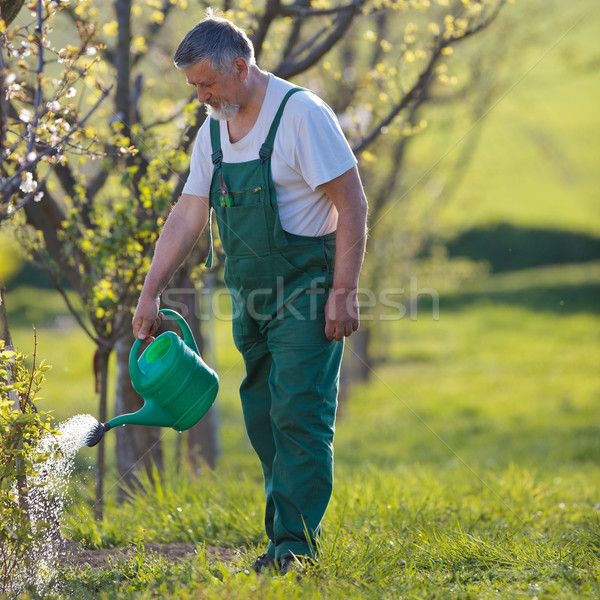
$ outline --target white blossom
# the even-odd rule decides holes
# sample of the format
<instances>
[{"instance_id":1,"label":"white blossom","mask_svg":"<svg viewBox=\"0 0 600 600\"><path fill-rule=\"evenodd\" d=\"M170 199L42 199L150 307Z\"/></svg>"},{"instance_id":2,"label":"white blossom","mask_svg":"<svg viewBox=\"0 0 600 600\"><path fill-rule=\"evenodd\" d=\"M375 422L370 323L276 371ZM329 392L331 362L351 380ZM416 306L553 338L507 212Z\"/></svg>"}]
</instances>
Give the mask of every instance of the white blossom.
<instances>
[{"instance_id":1,"label":"white blossom","mask_svg":"<svg viewBox=\"0 0 600 600\"><path fill-rule=\"evenodd\" d=\"M32 162L36 160L37 156L36 152L32 151L27 154L27 161Z\"/></svg>"},{"instance_id":2,"label":"white blossom","mask_svg":"<svg viewBox=\"0 0 600 600\"><path fill-rule=\"evenodd\" d=\"M55 100L56 101L51 101L46 103L47 108L52 111L54 112L58 112L60 110L61 106L59 102Z\"/></svg>"},{"instance_id":3,"label":"white blossom","mask_svg":"<svg viewBox=\"0 0 600 600\"><path fill-rule=\"evenodd\" d=\"M93 56L97 54L97 48L93 46L90 46L86 51L86 55L91 56Z\"/></svg>"},{"instance_id":4,"label":"white blossom","mask_svg":"<svg viewBox=\"0 0 600 600\"><path fill-rule=\"evenodd\" d=\"M7 88L7 94L8 98L13 98L21 89L21 85L17 83L11 83Z\"/></svg>"},{"instance_id":5,"label":"white blossom","mask_svg":"<svg viewBox=\"0 0 600 600\"><path fill-rule=\"evenodd\" d=\"M6 85L10 85L14 83L16 79L16 74L13 72L12 72L7 75L6 75L4 80Z\"/></svg>"},{"instance_id":6,"label":"white blossom","mask_svg":"<svg viewBox=\"0 0 600 600\"><path fill-rule=\"evenodd\" d=\"M74 87L70 87L65 94L67 98L71 98L75 96L76 94L77 93L75 88Z\"/></svg>"},{"instance_id":7,"label":"white blossom","mask_svg":"<svg viewBox=\"0 0 600 600\"><path fill-rule=\"evenodd\" d=\"M33 118L33 114L27 109L23 108L20 113L19 115L19 119L24 122L26 123L30 123L31 122Z\"/></svg>"},{"instance_id":8,"label":"white blossom","mask_svg":"<svg viewBox=\"0 0 600 600\"><path fill-rule=\"evenodd\" d=\"M37 181L34 180L31 172L27 172L24 178L21 183L20 188L21 191L26 194L33 192L37 186Z\"/></svg>"},{"instance_id":9,"label":"white blossom","mask_svg":"<svg viewBox=\"0 0 600 600\"><path fill-rule=\"evenodd\" d=\"M35 202L39 202L42 200L44 193L43 191L39 191L33 198Z\"/></svg>"}]
</instances>

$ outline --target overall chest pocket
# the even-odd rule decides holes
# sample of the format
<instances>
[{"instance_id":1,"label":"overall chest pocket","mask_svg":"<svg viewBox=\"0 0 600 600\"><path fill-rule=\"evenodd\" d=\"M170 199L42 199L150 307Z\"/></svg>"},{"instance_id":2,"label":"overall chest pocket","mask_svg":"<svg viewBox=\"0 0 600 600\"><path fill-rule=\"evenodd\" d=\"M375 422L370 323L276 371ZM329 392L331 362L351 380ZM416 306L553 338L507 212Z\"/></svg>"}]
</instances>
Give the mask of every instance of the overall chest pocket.
<instances>
[{"instance_id":1,"label":"overall chest pocket","mask_svg":"<svg viewBox=\"0 0 600 600\"><path fill-rule=\"evenodd\" d=\"M270 242L271 234L270 230L272 226L269 212L272 212L269 196L269 191L261 186L255 186L247 189L230 191L230 205L222 206L222 196L220 192L214 192L211 202L216 214L220 237L226 255L233 257L245 257L261 255L269 252L271 246Z\"/></svg>"}]
</instances>

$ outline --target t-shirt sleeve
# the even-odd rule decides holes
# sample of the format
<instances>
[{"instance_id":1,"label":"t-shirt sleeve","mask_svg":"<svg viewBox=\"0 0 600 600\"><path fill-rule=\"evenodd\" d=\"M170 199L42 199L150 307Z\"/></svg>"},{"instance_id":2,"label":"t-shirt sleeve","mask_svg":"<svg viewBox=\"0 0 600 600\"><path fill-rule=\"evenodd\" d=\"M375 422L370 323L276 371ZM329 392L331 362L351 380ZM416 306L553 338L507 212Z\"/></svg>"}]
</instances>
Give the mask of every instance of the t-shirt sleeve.
<instances>
[{"instance_id":1,"label":"t-shirt sleeve","mask_svg":"<svg viewBox=\"0 0 600 600\"><path fill-rule=\"evenodd\" d=\"M184 194L189 194L201 197L208 198L210 193L210 188L212 176L212 163L206 153L202 148L206 148L206 130L204 126L199 131L193 147L190 163L190 172L182 192Z\"/></svg>"},{"instance_id":2,"label":"t-shirt sleeve","mask_svg":"<svg viewBox=\"0 0 600 600\"><path fill-rule=\"evenodd\" d=\"M323 103L311 107L303 116L298 128L298 136L296 148L296 158L297 168L313 191L320 185L330 181L341 175L356 165L357 161L343 133L336 117L330 107Z\"/></svg>"}]
</instances>

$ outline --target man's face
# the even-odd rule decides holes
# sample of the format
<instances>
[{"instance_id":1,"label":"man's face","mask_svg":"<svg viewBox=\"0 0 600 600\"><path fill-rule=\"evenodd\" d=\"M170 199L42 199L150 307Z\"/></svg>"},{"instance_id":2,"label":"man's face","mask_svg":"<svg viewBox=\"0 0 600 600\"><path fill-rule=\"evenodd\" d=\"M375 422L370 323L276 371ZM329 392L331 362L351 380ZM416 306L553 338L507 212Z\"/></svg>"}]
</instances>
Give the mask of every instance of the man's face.
<instances>
[{"instance_id":1,"label":"man's face","mask_svg":"<svg viewBox=\"0 0 600 600\"><path fill-rule=\"evenodd\" d=\"M189 84L195 86L199 101L206 106L208 116L214 118L222 120L231 120L237 115L240 106L237 100L239 95L240 87L240 76L233 66L229 73L223 73L212 68L209 60L203 60L188 68L183 69Z\"/></svg>"}]
</instances>

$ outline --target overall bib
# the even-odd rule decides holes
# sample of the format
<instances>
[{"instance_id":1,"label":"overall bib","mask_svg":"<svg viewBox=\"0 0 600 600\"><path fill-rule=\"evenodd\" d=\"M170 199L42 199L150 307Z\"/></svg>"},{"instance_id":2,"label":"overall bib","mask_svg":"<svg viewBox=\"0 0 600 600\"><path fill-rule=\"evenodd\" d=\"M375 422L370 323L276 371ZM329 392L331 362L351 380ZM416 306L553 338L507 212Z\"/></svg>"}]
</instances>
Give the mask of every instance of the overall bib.
<instances>
[{"instance_id":1,"label":"overall bib","mask_svg":"<svg viewBox=\"0 0 600 600\"><path fill-rule=\"evenodd\" d=\"M325 336L324 308L332 284L335 255L335 233L316 238L291 234L282 230L271 172L271 155L276 132L287 101L292 94L303 90L295 87L284 97L256 160L240 163L223 163L219 123L212 119L210 124L213 170L209 204L215 212L226 259L224 277L232 298L234 343L245 359L246 374L239 390L248 438L262 463L266 496L265 527L270 542L267 552L278 560L285 553L316 556L321 521L331 496L333 481L333 443L339 371L344 342L330 341ZM206 265L212 262L212 249Z\"/></svg>"}]
</instances>

